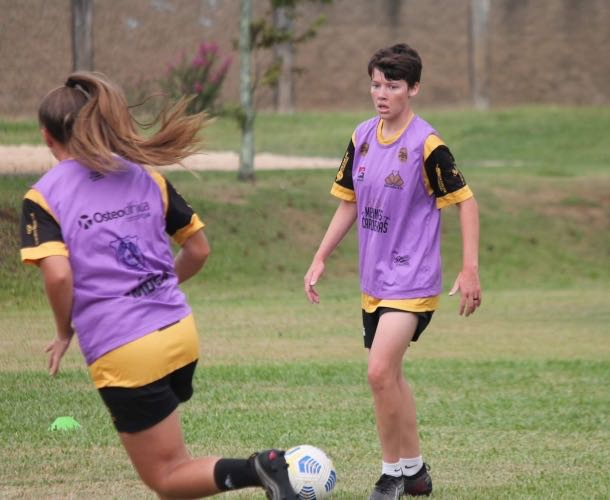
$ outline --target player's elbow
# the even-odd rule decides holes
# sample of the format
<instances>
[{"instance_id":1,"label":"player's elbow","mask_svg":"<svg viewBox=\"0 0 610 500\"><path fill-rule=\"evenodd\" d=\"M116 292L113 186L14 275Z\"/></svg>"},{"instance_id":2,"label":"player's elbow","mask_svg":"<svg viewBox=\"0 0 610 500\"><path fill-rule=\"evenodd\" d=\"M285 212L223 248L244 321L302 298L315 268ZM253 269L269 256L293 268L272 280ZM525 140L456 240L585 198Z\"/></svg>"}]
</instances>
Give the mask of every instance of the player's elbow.
<instances>
[{"instance_id":1,"label":"player's elbow","mask_svg":"<svg viewBox=\"0 0 610 500\"><path fill-rule=\"evenodd\" d=\"M207 239L202 231L199 231L189 238L185 243L183 250L188 259L195 264L202 266L208 258L211 252L211 248Z\"/></svg>"}]
</instances>

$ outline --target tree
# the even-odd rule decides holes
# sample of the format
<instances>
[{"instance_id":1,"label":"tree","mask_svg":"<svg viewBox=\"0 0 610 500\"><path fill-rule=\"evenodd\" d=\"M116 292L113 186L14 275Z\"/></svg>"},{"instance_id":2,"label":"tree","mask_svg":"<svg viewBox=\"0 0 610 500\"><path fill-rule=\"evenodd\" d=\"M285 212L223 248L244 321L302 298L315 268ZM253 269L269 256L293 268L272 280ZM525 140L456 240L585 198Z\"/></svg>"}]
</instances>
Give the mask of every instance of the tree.
<instances>
[{"instance_id":1,"label":"tree","mask_svg":"<svg viewBox=\"0 0 610 500\"><path fill-rule=\"evenodd\" d=\"M279 67L278 79L274 91L275 110L281 113L292 113L294 109L293 94L293 81L292 77L293 69L292 59L293 53L293 44L288 40L275 44L274 51L275 60ZM274 8L273 15L273 26L276 31L291 33L293 30L294 5L278 5Z\"/></svg>"},{"instance_id":2,"label":"tree","mask_svg":"<svg viewBox=\"0 0 610 500\"><path fill-rule=\"evenodd\" d=\"M490 4L490 0L470 0L470 55L469 59L470 73L470 81L473 104L476 109L485 110L489 108L490 102L489 75L489 51L488 28Z\"/></svg>"},{"instance_id":3,"label":"tree","mask_svg":"<svg viewBox=\"0 0 610 500\"><path fill-rule=\"evenodd\" d=\"M251 0L240 0L240 31L239 44L240 66L240 94L241 112L238 113L242 136L242 141L238 177L242 181L254 181L254 122L253 93L251 67Z\"/></svg>"},{"instance_id":4,"label":"tree","mask_svg":"<svg viewBox=\"0 0 610 500\"><path fill-rule=\"evenodd\" d=\"M93 47L92 24L93 13L92 0L71 0L72 39L73 71L82 70L93 70Z\"/></svg>"},{"instance_id":5,"label":"tree","mask_svg":"<svg viewBox=\"0 0 610 500\"><path fill-rule=\"evenodd\" d=\"M240 96L241 108L232 112L238 120L242 133L242 145L238 178L242 180L254 180L254 128L255 112L254 95L259 83L273 88L277 88L282 69L288 67L288 75L282 84L284 89L288 88L292 89L291 75L301 69L292 67L291 55L293 46L308 41L317 34L317 30L326 20L321 15L301 33L296 34L293 29L296 4L305 0L270 0L272 23L265 17L251 21L251 0L240 0L240 35L239 42L240 64ZM279 53L284 49L284 54L290 53L290 57L276 57L271 64L264 66L252 62L257 53L266 51L280 46ZM307 0L329 3L333 0ZM283 20L275 21L283 16L287 16ZM292 91L289 98L292 100Z\"/></svg>"}]
</instances>

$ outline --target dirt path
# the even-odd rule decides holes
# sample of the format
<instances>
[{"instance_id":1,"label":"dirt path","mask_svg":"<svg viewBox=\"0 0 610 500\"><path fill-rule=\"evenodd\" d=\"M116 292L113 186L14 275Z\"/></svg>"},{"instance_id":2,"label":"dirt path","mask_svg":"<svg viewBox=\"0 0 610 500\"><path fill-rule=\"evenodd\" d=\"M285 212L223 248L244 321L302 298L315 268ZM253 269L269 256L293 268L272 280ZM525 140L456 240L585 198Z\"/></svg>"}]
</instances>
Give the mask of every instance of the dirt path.
<instances>
[{"instance_id":1,"label":"dirt path","mask_svg":"<svg viewBox=\"0 0 610 500\"><path fill-rule=\"evenodd\" d=\"M0 173L40 173L52 167L57 162L47 148L43 146L18 145L20 146L0 146ZM261 153L255 156L255 170L289 169L308 168L338 168L340 158L293 157L283 156L266 153ZM237 153L229 152L206 152L190 156L185 162L186 167L195 170L237 171L239 163L239 157ZM183 168L175 165L163 169Z\"/></svg>"}]
</instances>

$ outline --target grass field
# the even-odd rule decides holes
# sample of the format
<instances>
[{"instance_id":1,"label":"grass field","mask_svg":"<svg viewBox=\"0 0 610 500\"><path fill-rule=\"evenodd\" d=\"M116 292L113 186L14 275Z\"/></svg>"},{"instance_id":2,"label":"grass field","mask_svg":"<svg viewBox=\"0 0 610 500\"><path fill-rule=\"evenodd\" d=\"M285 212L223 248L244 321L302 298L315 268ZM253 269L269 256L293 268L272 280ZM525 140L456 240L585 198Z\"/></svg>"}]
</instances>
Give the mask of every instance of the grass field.
<instances>
[{"instance_id":1,"label":"grass field","mask_svg":"<svg viewBox=\"0 0 610 500\"><path fill-rule=\"evenodd\" d=\"M457 316L457 300L444 296L430 328L408 354L404 371L415 387L423 449L435 483L434 499L609 498L610 430L610 196L610 146L605 136L610 128L610 109L527 108L482 114L470 112L421 113L444 133L481 205L481 275L484 288L483 308L470 319ZM323 447L333 458L339 475L335 499L364 499L379 471L380 458L366 376L366 356L361 346L355 240L352 233L332 258L320 287L322 304L309 306L302 293L302 276L336 204L328 194L333 171L262 171L254 184L236 183L234 173L204 173L199 180L187 173L173 172L168 176L206 221L213 252L206 270L185 286L202 334L202 354L194 398L182 408L186 438L192 453L242 456L260 448L308 443ZM54 332L37 271L19 265L17 236L20 198L34 177L0 176L0 400L0 498L152 498L131 469L100 399L91 387L78 349L73 346L57 379L46 376L43 348ZM257 131L258 150L339 157L360 114L331 116L310 114L284 118L261 114ZM454 209L443 214L445 289L449 287L459 266L459 229ZM211 124L207 134L218 149L237 149L230 122ZM73 415L83 426L78 432L50 432L47 427L60 415ZM263 498L254 490L232 494L226 498ZM300 142L292 146L286 140L291 129ZM2 131L20 126L3 122Z\"/></svg>"}]
</instances>

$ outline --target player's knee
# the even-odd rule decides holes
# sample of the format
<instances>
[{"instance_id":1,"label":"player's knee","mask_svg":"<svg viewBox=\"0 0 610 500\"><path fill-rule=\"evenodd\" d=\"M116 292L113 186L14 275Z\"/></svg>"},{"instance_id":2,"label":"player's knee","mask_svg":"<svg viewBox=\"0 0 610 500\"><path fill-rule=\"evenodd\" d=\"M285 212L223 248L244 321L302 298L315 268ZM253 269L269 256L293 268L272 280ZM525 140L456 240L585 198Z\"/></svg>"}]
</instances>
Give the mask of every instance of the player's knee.
<instances>
[{"instance_id":1,"label":"player's knee","mask_svg":"<svg viewBox=\"0 0 610 500\"><path fill-rule=\"evenodd\" d=\"M381 364L373 364L369 365L367 374L369 386L373 392L381 392L392 386L395 382L395 378L391 370Z\"/></svg>"}]
</instances>

